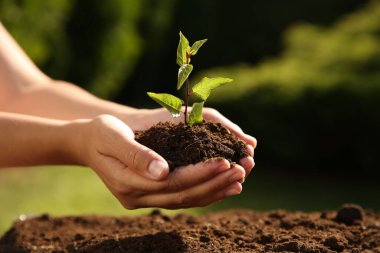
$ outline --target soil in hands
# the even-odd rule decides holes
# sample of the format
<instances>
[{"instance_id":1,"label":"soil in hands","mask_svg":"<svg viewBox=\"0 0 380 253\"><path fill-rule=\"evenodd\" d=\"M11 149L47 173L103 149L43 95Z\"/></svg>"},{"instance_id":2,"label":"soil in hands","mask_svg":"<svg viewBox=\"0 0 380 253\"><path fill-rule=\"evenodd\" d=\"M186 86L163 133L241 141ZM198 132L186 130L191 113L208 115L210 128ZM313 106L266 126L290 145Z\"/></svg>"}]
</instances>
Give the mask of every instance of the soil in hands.
<instances>
[{"instance_id":1,"label":"soil in hands","mask_svg":"<svg viewBox=\"0 0 380 253\"><path fill-rule=\"evenodd\" d=\"M244 210L233 210L209 214L197 217L180 213L171 217L154 210L150 215L135 217L121 217L89 216L55 218L45 215L16 222L13 226L0 240L0 253L29 252L33 253L48 252L74 253L94 252L98 253L149 252L163 253L178 252L293 252L312 253L355 252L373 253L380 252L380 213L365 211L359 206L353 205L346 205L337 211L319 212L308 213L279 211L259 212Z\"/></svg>"},{"instance_id":2,"label":"soil in hands","mask_svg":"<svg viewBox=\"0 0 380 253\"><path fill-rule=\"evenodd\" d=\"M218 123L205 122L191 126L185 125L182 123L176 124L165 122L156 125L145 131L140 132L136 132L136 140L140 143L150 148L155 151L168 161L171 170L178 167L197 163L211 158L222 157L232 162L238 163L240 159L248 156L245 143L234 135L227 129Z\"/></svg>"}]
</instances>

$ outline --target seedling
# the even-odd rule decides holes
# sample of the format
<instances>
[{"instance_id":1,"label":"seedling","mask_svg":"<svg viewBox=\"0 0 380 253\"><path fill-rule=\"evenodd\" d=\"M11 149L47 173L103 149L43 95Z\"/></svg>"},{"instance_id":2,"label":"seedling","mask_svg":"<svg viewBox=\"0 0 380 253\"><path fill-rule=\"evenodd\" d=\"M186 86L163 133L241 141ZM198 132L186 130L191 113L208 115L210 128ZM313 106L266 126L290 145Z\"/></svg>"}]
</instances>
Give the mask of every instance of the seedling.
<instances>
[{"instance_id":1,"label":"seedling","mask_svg":"<svg viewBox=\"0 0 380 253\"><path fill-rule=\"evenodd\" d=\"M191 63L191 57L195 56L200 48L207 40L207 39L196 41L190 48L188 39L180 32L180 38L177 50L177 56L176 63L180 66L178 72L177 90L180 90L185 83L185 97L184 101L178 97L165 93L159 93L147 92L148 96L165 108L176 118L180 115L183 104L185 105L184 116L184 123L191 126L197 123L201 123L203 120L202 113L204 104L211 93L212 90L224 84L232 82L233 80L229 78L215 77L217 78L209 78L205 77L198 83L193 86L190 92L190 84L189 77L193 69L193 65ZM194 94L202 101L200 102L194 102L190 113L188 116L188 105L190 96Z\"/></svg>"}]
</instances>

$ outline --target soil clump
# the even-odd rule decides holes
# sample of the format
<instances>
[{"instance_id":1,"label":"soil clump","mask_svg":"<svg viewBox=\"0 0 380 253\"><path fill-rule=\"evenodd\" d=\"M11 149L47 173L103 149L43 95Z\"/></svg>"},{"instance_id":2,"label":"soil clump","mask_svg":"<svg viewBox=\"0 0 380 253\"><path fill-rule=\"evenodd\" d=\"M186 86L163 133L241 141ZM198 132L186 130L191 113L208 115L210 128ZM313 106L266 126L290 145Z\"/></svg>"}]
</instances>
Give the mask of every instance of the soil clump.
<instances>
[{"instance_id":1,"label":"soil clump","mask_svg":"<svg viewBox=\"0 0 380 253\"><path fill-rule=\"evenodd\" d=\"M169 166L171 170L179 167L204 161L210 158L223 157L231 162L239 163L240 159L248 156L245 143L234 135L227 129L219 123L205 122L191 126L185 125L183 123L175 124L166 122L164 123L159 123L146 131L136 132L136 141L150 148L155 151L168 161Z\"/></svg>"}]
</instances>

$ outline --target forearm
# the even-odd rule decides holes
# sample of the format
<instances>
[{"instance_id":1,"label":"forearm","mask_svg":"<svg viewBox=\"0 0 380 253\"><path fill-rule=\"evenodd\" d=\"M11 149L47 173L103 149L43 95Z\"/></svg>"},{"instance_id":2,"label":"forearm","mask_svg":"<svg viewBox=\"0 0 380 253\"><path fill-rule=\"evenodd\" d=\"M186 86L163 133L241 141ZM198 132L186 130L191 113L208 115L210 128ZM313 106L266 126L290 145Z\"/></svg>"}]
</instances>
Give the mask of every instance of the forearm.
<instances>
[{"instance_id":1,"label":"forearm","mask_svg":"<svg viewBox=\"0 0 380 253\"><path fill-rule=\"evenodd\" d=\"M132 114L138 110L135 108L124 106L98 98L81 88L67 82L51 80L44 85L35 89L24 92L14 97L6 103L0 106L0 110L9 112L18 113L54 119L69 120L83 118L92 118L101 114L110 114L114 115L119 114Z\"/></svg>"},{"instance_id":2,"label":"forearm","mask_svg":"<svg viewBox=\"0 0 380 253\"><path fill-rule=\"evenodd\" d=\"M82 118L92 118L97 115L106 113L115 115L120 114L128 115L133 113L135 109L110 102L97 98L86 91L72 84L60 81L56 81L51 79L38 69L30 59L17 44L0 22L0 111L19 113L55 119L62 119L66 120Z\"/></svg>"},{"instance_id":3,"label":"forearm","mask_svg":"<svg viewBox=\"0 0 380 253\"><path fill-rule=\"evenodd\" d=\"M0 96L0 106L5 101L18 94L30 89L40 86L49 81L49 77L42 73L30 59L11 36L6 30L0 21Z\"/></svg>"},{"instance_id":4,"label":"forearm","mask_svg":"<svg viewBox=\"0 0 380 253\"><path fill-rule=\"evenodd\" d=\"M81 137L79 132L75 128L73 124L66 121L53 120L16 114L0 112L0 167L30 166L48 164L76 164L80 163L77 157L79 147L77 146Z\"/></svg>"}]
</instances>

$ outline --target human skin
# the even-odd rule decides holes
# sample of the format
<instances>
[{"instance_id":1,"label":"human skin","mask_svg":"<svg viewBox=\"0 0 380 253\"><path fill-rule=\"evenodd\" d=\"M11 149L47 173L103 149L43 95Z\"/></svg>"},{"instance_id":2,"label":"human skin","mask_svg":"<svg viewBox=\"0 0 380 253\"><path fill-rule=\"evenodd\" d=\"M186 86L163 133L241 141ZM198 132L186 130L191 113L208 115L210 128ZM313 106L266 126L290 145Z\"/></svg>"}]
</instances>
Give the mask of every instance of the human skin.
<instances>
[{"instance_id":1,"label":"human skin","mask_svg":"<svg viewBox=\"0 0 380 253\"><path fill-rule=\"evenodd\" d=\"M171 174L166 161L156 153L135 141L133 131L146 129L159 121L175 121L181 119L173 119L169 113L162 109L150 110L133 108L97 98L84 90L70 83L51 79L39 70L26 55L0 23L0 112L0 150L4 150L0 156L0 167L30 166L44 164L77 164L91 167L99 176L119 201L127 208L151 207L178 208L208 205L225 197L239 194L242 190L242 182L254 165L253 152L256 142L254 138L246 134L236 125L211 108L204 108L204 119L222 123L241 139L247 142L250 156L241 160L240 165L235 165L231 168L226 160L216 159L184 167Z\"/></svg>"}]
</instances>

